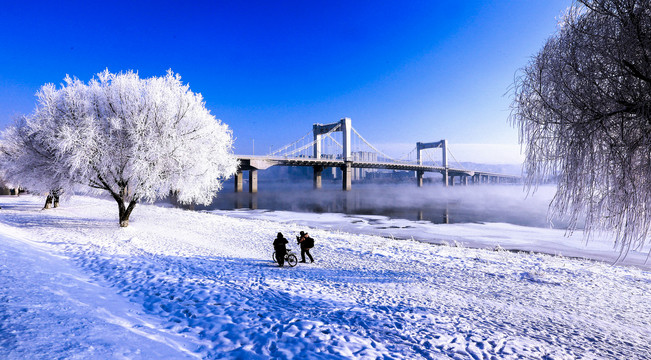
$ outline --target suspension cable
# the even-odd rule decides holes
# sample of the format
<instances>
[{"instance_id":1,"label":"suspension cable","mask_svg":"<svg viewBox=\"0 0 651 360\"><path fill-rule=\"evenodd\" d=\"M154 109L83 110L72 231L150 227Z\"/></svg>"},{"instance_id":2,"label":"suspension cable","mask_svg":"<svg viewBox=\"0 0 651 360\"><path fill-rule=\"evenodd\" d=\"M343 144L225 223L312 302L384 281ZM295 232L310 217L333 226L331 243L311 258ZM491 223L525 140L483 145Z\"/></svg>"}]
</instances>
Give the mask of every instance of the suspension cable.
<instances>
[{"instance_id":1,"label":"suspension cable","mask_svg":"<svg viewBox=\"0 0 651 360\"><path fill-rule=\"evenodd\" d=\"M434 165L436 164L436 162L432 157L429 151L426 151L430 149L425 149L424 151L427 157L431 160Z\"/></svg>"},{"instance_id":2,"label":"suspension cable","mask_svg":"<svg viewBox=\"0 0 651 360\"><path fill-rule=\"evenodd\" d=\"M405 160L405 159L406 158L407 162L409 157L414 151L415 153L416 147L413 147L409 152L402 155L398 160L399 161Z\"/></svg>"},{"instance_id":3,"label":"suspension cable","mask_svg":"<svg viewBox=\"0 0 651 360\"><path fill-rule=\"evenodd\" d=\"M461 168L462 169L467 171L467 169L464 169L466 168L462 166L460 162L456 159L448 147L448 152L455 161Z\"/></svg>"},{"instance_id":4,"label":"suspension cable","mask_svg":"<svg viewBox=\"0 0 651 360\"><path fill-rule=\"evenodd\" d=\"M296 153L304 150L310 147L311 146L315 145L318 140L316 138L315 140L301 147L290 152L284 154L283 156L287 157ZM328 135L336 131L340 128L341 125L339 124L323 135L329 136Z\"/></svg>"},{"instance_id":5,"label":"suspension cable","mask_svg":"<svg viewBox=\"0 0 651 360\"><path fill-rule=\"evenodd\" d=\"M390 160L394 162L398 162L398 161L379 150L372 145L362 136L357 132L357 130L352 127L351 128L356 135L368 146L376 152L381 155Z\"/></svg>"},{"instance_id":6,"label":"suspension cable","mask_svg":"<svg viewBox=\"0 0 651 360\"><path fill-rule=\"evenodd\" d=\"M294 146L298 143L305 139L311 132L312 134L312 130L310 130L302 137L296 141L285 146L280 149L268 154L267 156L273 156L285 150L290 147Z\"/></svg>"},{"instance_id":7,"label":"suspension cable","mask_svg":"<svg viewBox=\"0 0 651 360\"><path fill-rule=\"evenodd\" d=\"M328 134L325 135L332 140L338 147L343 149L343 145L339 143L335 138L334 140L334 136L333 138L329 132Z\"/></svg>"}]
</instances>

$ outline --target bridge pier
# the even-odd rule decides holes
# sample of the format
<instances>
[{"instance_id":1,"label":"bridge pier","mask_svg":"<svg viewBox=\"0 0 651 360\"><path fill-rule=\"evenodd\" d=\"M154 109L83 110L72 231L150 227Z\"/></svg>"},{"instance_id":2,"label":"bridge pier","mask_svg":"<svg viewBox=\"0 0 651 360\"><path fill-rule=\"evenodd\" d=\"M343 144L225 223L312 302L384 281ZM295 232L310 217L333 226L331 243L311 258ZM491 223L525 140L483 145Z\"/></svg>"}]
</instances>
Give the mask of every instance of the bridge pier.
<instances>
[{"instance_id":1,"label":"bridge pier","mask_svg":"<svg viewBox=\"0 0 651 360\"><path fill-rule=\"evenodd\" d=\"M243 190L243 173L241 170L237 170L237 171L234 178L234 183L235 187L234 189L236 193L242 192Z\"/></svg>"},{"instance_id":2,"label":"bridge pier","mask_svg":"<svg viewBox=\"0 0 651 360\"><path fill-rule=\"evenodd\" d=\"M417 186L419 187L423 187L423 181L424 171L420 170L418 170L417 172L416 170Z\"/></svg>"},{"instance_id":3,"label":"bridge pier","mask_svg":"<svg viewBox=\"0 0 651 360\"><path fill-rule=\"evenodd\" d=\"M325 168L322 166L313 166L313 185L314 189L321 189L322 187L322 172Z\"/></svg>"},{"instance_id":4,"label":"bridge pier","mask_svg":"<svg viewBox=\"0 0 651 360\"><path fill-rule=\"evenodd\" d=\"M257 193L258 191L258 178L257 169L253 169L249 170L249 192L252 193Z\"/></svg>"},{"instance_id":5,"label":"bridge pier","mask_svg":"<svg viewBox=\"0 0 651 360\"><path fill-rule=\"evenodd\" d=\"M345 191L350 191L352 188L352 163L347 161L344 166L341 167L342 173L342 189Z\"/></svg>"},{"instance_id":6,"label":"bridge pier","mask_svg":"<svg viewBox=\"0 0 651 360\"><path fill-rule=\"evenodd\" d=\"M249 193L258 193L258 178L257 169L249 169ZM243 170L238 170L234 177L234 191L237 193L243 192Z\"/></svg>"}]
</instances>

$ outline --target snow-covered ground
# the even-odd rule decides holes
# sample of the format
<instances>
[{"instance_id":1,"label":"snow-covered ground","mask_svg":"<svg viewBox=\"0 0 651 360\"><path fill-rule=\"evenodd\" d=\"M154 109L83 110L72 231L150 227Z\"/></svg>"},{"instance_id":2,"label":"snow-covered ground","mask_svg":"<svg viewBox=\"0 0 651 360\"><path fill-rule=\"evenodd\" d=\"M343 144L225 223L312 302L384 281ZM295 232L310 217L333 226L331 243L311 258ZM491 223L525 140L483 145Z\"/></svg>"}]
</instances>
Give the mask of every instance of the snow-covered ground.
<instances>
[{"instance_id":1,"label":"snow-covered ground","mask_svg":"<svg viewBox=\"0 0 651 360\"><path fill-rule=\"evenodd\" d=\"M500 248L513 251L540 252L547 254L569 257L576 257L603 261L628 266L634 266L651 271L651 260L649 256L651 246L647 245L642 249L633 249L623 255L614 245L612 233L597 233L587 242L582 231L569 232L565 230L522 226L505 223L434 224L428 221L415 221L372 215L351 215L335 213L325 213L321 214L278 211L237 209L231 211L213 210L212 213L236 218L266 220L283 223L295 223L333 231L375 235L396 239L412 239L439 245L492 249Z\"/></svg>"},{"instance_id":2,"label":"snow-covered ground","mask_svg":"<svg viewBox=\"0 0 651 360\"><path fill-rule=\"evenodd\" d=\"M104 358L131 359L237 358L246 359L288 358L483 359L547 358L552 359L651 359L651 274L648 267L636 265L643 253L627 257L628 266L614 266L606 262L572 258L567 255L611 259L604 244L583 250L580 237L565 239L562 232L500 224L421 225L405 224L379 217L314 216L299 219L295 213L271 212L244 212L204 213L145 205L136 206L129 228L117 228L117 207L112 201L78 196L57 209L41 211L42 198L0 196L0 359ZM308 230L316 240L315 263L279 268L271 261L272 241L279 230L291 241L300 230ZM565 256L492 250L498 243L503 248L558 252ZM438 246L415 240L392 240L389 236L404 237L465 246ZM476 244L490 249L472 249ZM567 248L555 249L560 242Z\"/></svg>"}]
</instances>

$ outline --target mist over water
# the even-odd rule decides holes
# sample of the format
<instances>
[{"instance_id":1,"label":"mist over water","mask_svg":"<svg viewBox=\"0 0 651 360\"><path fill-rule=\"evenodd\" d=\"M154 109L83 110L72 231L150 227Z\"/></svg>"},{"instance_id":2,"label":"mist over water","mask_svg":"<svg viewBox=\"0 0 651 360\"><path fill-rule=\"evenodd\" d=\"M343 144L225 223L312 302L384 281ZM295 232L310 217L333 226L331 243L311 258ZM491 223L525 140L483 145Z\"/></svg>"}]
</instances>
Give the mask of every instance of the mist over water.
<instances>
[{"instance_id":1,"label":"mist over water","mask_svg":"<svg viewBox=\"0 0 651 360\"><path fill-rule=\"evenodd\" d=\"M434 223L473 223L496 222L546 228L552 226L547 219L548 206L555 192L555 186L546 186L539 188L534 194L527 194L522 185L481 185L444 187L440 184L430 183L419 189L415 184L404 183L398 184L373 184L363 183L353 184L352 190L348 192L342 191L340 182L324 183L323 189L313 190L311 181L288 181L283 183L275 182L260 182L257 194L235 193L232 184L227 184L210 206L197 208L199 210L259 209L317 213L339 213L361 215L380 215L392 218L428 221ZM567 222L555 219L552 227L563 229L567 227Z\"/></svg>"}]
</instances>

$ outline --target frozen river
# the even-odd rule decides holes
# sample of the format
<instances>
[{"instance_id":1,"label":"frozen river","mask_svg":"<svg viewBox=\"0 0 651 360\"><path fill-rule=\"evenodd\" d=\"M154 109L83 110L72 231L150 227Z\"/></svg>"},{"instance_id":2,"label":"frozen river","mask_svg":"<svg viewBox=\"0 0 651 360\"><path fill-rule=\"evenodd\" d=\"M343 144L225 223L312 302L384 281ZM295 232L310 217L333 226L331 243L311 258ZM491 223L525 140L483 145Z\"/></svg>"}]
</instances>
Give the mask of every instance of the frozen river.
<instances>
[{"instance_id":1,"label":"frozen river","mask_svg":"<svg viewBox=\"0 0 651 360\"><path fill-rule=\"evenodd\" d=\"M279 184L275 183L261 184L258 194L234 193L228 185L208 208L200 208L206 210L258 209L313 213L340 213L352 215L379 215L395 219L416 220L425 220L436 224L447 223L508 223L516 225L539 227L551 227L547 217L547 209L555 190L552 186L541 187L536 193L528 195L521 185L495 185L443 187L435 184L427 184L421 189L412 184L354 184L352 191L346 192L342 191L339 184L330 184L319 190L313 190L309 182ZM553 221L554 228L566 229L566 221Z\"/></svg>"}]
</instances>

